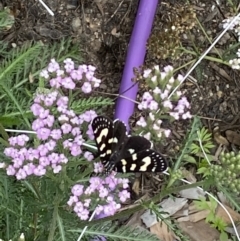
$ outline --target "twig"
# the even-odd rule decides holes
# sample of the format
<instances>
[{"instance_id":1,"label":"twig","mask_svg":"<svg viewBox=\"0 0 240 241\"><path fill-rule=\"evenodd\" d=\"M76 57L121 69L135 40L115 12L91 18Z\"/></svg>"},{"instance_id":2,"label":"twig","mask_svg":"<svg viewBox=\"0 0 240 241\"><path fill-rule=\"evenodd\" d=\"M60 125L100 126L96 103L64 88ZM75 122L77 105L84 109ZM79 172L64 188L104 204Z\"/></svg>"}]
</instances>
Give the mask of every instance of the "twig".
<instances>
[{"instance_id":1,"label":"twig","mask_svg":"<svg viewBox=\"0 0 240 241\"><path fill-rule=\"evenodd\" d=\"M122 0L117 8L111 16L105 23L105 25L113 18L121 6L123 4L124 0Z\"/></svg>"},{"instance_id":2,"label":"twig","mask_svg":"<svg viewBox=\"0 0 240 241\"><path fill-rule=\"evenodd\" d=\"M85 226L78 239L76 240L79 241L80 241L83 236L83 235L88 227L89 226ZM96 208L89 219L89 223L94 217L96 212Z\"/></svg>"},{"instance_id":3,"label":"twig","mask_svg":"<svg viewBox=\"0 0 240 241\"><path fill-rule=\"evenodd\" d=\"M48 12L51 16L54 16L54 14L52 10L41 0L39 0L39 1Z\"/></svg>"},{"instance_id":4,"label":"twig","mask_svg":"<svg viewBox=\"0 0 240 241\"><path fill-rule=\"evenodd\" d=\"M171 97L181 85L188 77L191 73L202 60L210 51L221 38L230 28L235 21L240 17L240 13L236 16L235 16L229 24L215 40L211 45L205 52L192 67L184 77L181 81L172 92L169 96L168 99L172 98Z\"/></svg>"}]
</instances>

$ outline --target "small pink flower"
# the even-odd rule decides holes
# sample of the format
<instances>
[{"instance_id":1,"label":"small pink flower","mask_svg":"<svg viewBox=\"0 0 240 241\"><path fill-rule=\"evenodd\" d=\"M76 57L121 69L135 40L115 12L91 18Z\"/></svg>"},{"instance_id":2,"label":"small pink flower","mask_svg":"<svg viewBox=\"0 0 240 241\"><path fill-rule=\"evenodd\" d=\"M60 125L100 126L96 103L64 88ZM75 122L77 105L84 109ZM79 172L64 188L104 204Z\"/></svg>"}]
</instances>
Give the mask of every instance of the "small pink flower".
<instances>
[{"instance_id":1,"label":"small pink flower","mask_svg":"<svg viewBox=\"0 0 240 241\"><path fill-rule=\"evenodd\" d=\"M61 129L63 133L63 134L67 134L71 132L72 128L73 127L69 124L67 123L63 123L65 124L61 125Z\"/></svg>"},{"instance_id":2,"label":"small pink flower","mask_svg":"<svg viewBox=\"0 0 240 241\"><path fill-rule=\"evenodd\" d=\"M11 146L15 146L17 143L17 138L15 137L10 137L8 140L8 141Z\"/></svg>"},{"instance_id":3,"label":"small pink flower","mask_svg":"<svg viewBox=\"0 0 240 241\"><path fill-rule=\"evenodd\" d=\"M129 180L126 178L122 178L120 179L119 180L119 184L122 184L123 188L125 189L129 187Z\"/></svg>"},{"instance_id":4,"label":"small pink flower","mask_svg":"<svg viewBox=\"0 0 240 241\"><path fill-rule=\"evenodd\" d=\"M169 137L171 133L171 130L170 129L166 129L165 131L164 129L164 133L165 137Z\"/></svg>"},{"instance_id":5,"label":"small pink flower","mask_svg":"<svg viewBox=\"0 0 240 241\"><path fill-rule=\"evenodd\" d=\"M84 209L80 212L76 214L80 217L81 220L88 220L89 218L89 211L86 209Z\"/></svg>"},{"instance_id":6,"label":"small pink flower","mask_svg":"<svg viewBox=\"0 0 240 241\"><path fill-rule=\"evenodd\" d=\"M26 174L29 176L33 174L33 170L35 169L35 165L33 163L29 163L27 164L22 167Z\"/></svg>"},{"instance_id":7,"label":"small pink flower","mask_svg":"<svg viewBox=\"0 0 240 241\"><path fill-rule=\"evenodd\" d=\"M76 203L78 202L78 197L74 196L70 196L70 197L67 203L70 207L71 206Z\"/></svg>"},{"instance_id":8,"label":"small pink flower","mask_svg":"<svg viewBox=\"0 0 240 241\"><path fill-rule=\"evenodd\" d=\"M167 108L172 109L173 107L172 102L168 100L164 100L163 102L163 106Z\"/></svg>"},{"instance_id":9,"label":"small pink flower","mask_svg":"<svg viewBox=\"0 0 240 241\"><path fill-rule=\"evenodd\" d=\"M73 63L72 59L68 58L63 61L65 63L64 67L67 73L70 73L73 69L74 71L74 61Z\"/></svg>"},{"instance_id":10,"label":"small pink flower","mask_svg":"<svg viewBox=\"0 0 240 241\"><path fill-rule=\"evenodd\" d=\"M83 193L84 186L80 184L77 184L73 186L71 190L71 192L73 195L78 197L82 195Z\"/></svg>"},{"instance_id":11,"label":"small pink flower","mask_svg":"<svg viewBox=\"0 0 240 241\"><path fill-rule=\"evenodd\" d=\"M63 77L61 83L63 87L67 89L71 89L71 90L75 88L76 86L76 85L71 78L72 77L65 77L64 79Z\"/></svg>"},{"instance_id":12,"label":"small pink flower","mask_svg":"<svg viewBox=\"0 0 240 241\"><path fill-rule=\"evenodd\" d=\"M15 173L17 180L21 180L26 178L27 176L27 175L25 171L26 170L21 169L20 168L16 174Z\"/></svg>"},{"instance_id":13,"label":"small pink flower","mask_svg":"<svg viewBox=\"0 0 240 241\"><path fill-rule=\"evenodd\" d=\"M94 158L93 154L90 152L86 151L84 154L84 156L88 161L92 161Z\"/></svg>"},{"instance_id":14,"label":"small pink flower","mask_svg":"<svg viewBox=\"0 0 240 241\"><path fill-rule=\"evenodd\" d=\"M80 201L79 201L75 204L74 208L74 212L78 213L82 211L84 207L82 202Z\"/></svg>"},{"instance_id":15,"label":"small pink flower","mask_svg":"<svg viewBox=\"0 0 240 241\"><path fill-rule=\"evenodd\" d=\"M59 157L59 162L61 163L65 163L65 165L68 161L67 157L63 154L60 154Z\"/></svg>"},{"instance_id":16,"label":"small pink flower","mask_svg":"<svg viewBox=\"0 0 240 241\"><path fill-rule=\"evenodd\" d=\"M32 128L35 132L36 131L41 128L44 127L44 121L41 119L35 119L32 123Z\"/></svg>"},{"instance_id":17,"label":"small pink flower","mask_svg":"<svg viewBox=\"0 0 240 241\"><path fill-rule=\"evenodd\" d=\"M170 117L171 115L174 119L178 120L179 118L179 113L173 112L168 113L170 114Z\"/></svg>"},{"instance_id":18,"label":"small pink flower","mask_svg":"<svg viewBox=\"0 0 240 241\"><path fill-rule=\"evenodd\" d=\"M74 144L70 147L71 155L76 156L80 155L82 152L81 147L76 144Z\"/></svg>"},{"instance_id":19,"label":"small pink flower","mask_svg":"<svg viewBox=\"0 0 240 241\"><path fill-rule=\"evenodd\" d=\"M63 114L58 117L59 122L64 123L64 122L68 122L69 121L69 117L65 114Z\"/></svg>"},{"instance_id":20,"label":"small pink flower","mask_svg":"<svg viewBox=\"0 0 240 241\"><path fill-rule=\"evenodd\" d=\"M49 115L46 117L47 118L43 120L44 125L50 127L52 127L54 123L55 119L53 115Z\"/></svg>"},{"instance_id":21,"label":"small pink flower","mask_svg":"<svg viewBox=\"0 0 240 241\"><path fill-rule=\"evenodd\" d=\"M40 144L37 148L38 151L40 156L46 156L46 155L49 151L47 147L43 144Z\"/></svg>"},{"instance_id":22,"label":"small pink flower","mask_svg":"<svg viewBox=\"0 0 240 241\"><path fill-rule=\"evenodd\" d=\"M92 200L90 199L85 199L84 202L84 207L89 207Z\"/></svg>"},{"instance_id":23,"label":"small pink flower","mask_svg":"<svg viewBox=\"0 0 240 241\"><path fill-rule=\"evenodd\" d=\"M27 158L28 160L33 161L34 159L38 159L39 157L39 150L38 149L30 148L28 149Z\"/></svg>"},{"instance_id":24,"label":"small pink flower","mask_svg":"<svg viewBox=\"0 0 240 241\"><path fill-rule=\"evenodd\" d=\"M60 165L52 164L51 166L53 170L53 173L57 174L58 173L62 170L62 166Z\"/></svg>"},{"instance_id":25,"label":"small pink flower","mask_svg":"<svg viewBox=\"0 0 240 241\"><path fill-rule=\"evenodd\" d=\"M51 132L50 136L55 140L57 140L61 139L62 135L62 131L59 129L53 129Z\"/></svg>"},{"instance_id":26,"label":"small pink flower","mask_svg":"<svg viewBox=\"0 0 240 241\"><path fill-rule=\"evenodd\" d=\"M42 77L46 79L50 78L49 77L49 74L47 70L45 69L43 69L40 73L40 77Z\"/></svg>"},{"instance_id":27,"label":"small pink flower","mask_svg":"<svg viewBox=\"0 0 240 241\"><path fill-rule=\"evenodd\" d=\"M120 200L122 203L126 202L127 199L130 198L130 193L126 190L122 190L124 191L119 192L118 197L119 195Z\"/></svg>"},{"instance_id":28,"label":"small pink flower","mask_svg":"<svg viewBox=\"0 0 240 241\"><path fill-rule=\"evenodd\" d=\"M153 83L157 82L157 76L153 76L151 79L151 80Z\"/></svg>"},{"instance_id":29,"label":"small pink flower","mask_svg":"<svg viewBox=\"0 0 240 241\"><path fill-rule=\"evenodd\" d=\"M49 115L49 110L47 109L40 108L39 113L39 118L44 119Z\"/></svg>"},{"instance_id":30,"label":"small pink flower","mask_svg":"<svg viewBox=\"0 0 240 241\"><path fill-rule=\"evenodd\" d=\"M151 140L151 133L149 132L143 135L143 138L144 136L147 140Z\"/></svg>"},{"instance_id":31,"label":"small pink flower","mask_svg":"<svg viewBox=\"0 0 240 241\"><path fill-rule=\"evenodd\" d=\"M39 164L44 167L51 165L50 164L50 160L47 158L49 157L43 156L39 158Z\"/></svg>"},{"instance_id":32,"label":"small pink flower","mask_svg":"<svg viewBox=\"0 0 240 241\"><path fill-rule=\"evenodd\" d=\"M43 128L45 127L38 129L37 132L37 137L41 140L47 140L49 137L51 133L51 130L47 128Z\"/></svg>"},{"instance_id":33,"label":"small pink flower","mask_svg":"<svg viewBox=\"0 0 240 241\"><path fill-rule=\"evenodd\" d=\"M154 100L152 100L149 104L149 106L148 106L150 110L156 110L160 107L158 107L158 103Z\"/></svg>"},{"instance_id":34,"label":"small pink flower","mask_svg":"<svg viewBox=\"0 0 240 241\"><path fill-rule=\"evenodd\" d=\"M99 190L99 197L103 198L107 197L108 193L109 193L107 189L103 187L102 186Z\"/></svg>"},{"instance_id":35,"label":"small pink flower","mask_svg":"<svg viewBox=\"0 0 240 241\"><path fill-rule=\"evenodd\" d=\"M192 116L188 110L187 112L182 115L182 119L188 119L192 118Z\"/></svg>"},{"instance_id":36,"label":"small pink flower","mask_svg":"<svg viewBox=\"0 0 240 241\"><path fill-rule=\"evenodd\" d=\"M71 132L73 136L77 136L81 134L81 131L79 127L74 127Z\"/></svg>"},{"instance_id":37,"label":"small pink flower","mask_svg":"<svg viewBox=\"0 0 240 241\"><path fill-rule=\"evenodd\" d=\"M84 82L84 83L81 88L81 90L85 93L90 93L92 91L92 87L90 83L88 82Z\"/></svg>"},{"instance_id":38,"label":"small pink flower","mask_svg":"<svg viewBox=\"0 0 240 241\"><path fill-rule=\"evenodd\" d=\"M89 124L88 129L86 133L87 134L89 139L92 140L94 139L94 134L92 128L91 124L90 126Z\"/></svg>"},{"instance_id":39,"label":"small pink flower","mask_svg":"<svg viewBox=\"0 0 240 241\"><path fill-rule=\"evenodd\" d=\"M51 61L48 66L48 68L47 68L50 73L56 72L56 71L60 69L60 67L58 63L57 63L55 59L51 59Z\"/></svg>"},{"instance_id":40,"label":"small pink flower","mask_svg":"<svg viewBox=\"0 0 240 241\"><path fill-rule=\"evenodd\" d=\"M143 77L145 78L149 77L149 76L152 71L151 69L146 69L148 70L144 70Z\"/></svg>"},{"instance_id":41,"label":"small pink flower","mask_svg":"<svg viewBox=\"0 0 240 241\"><path fill-rule=\"evenodd\" d=\"M136 123L138 126L145 127L147 126L147 124L144 118L144 117L141 116L140 118Z\"/></svg>"},{"instance_id":42,"label":"small pink flower","mask_svg":"<svg viewBox=\"0 0 240 241\"><path fill-rule=\"evenodd\" d=\"M69 99L68 98L67 96L64 96L60 97L57 101L57 106L67 106L68 104Z\"/></svg>"},{"instance_id":43,"label":"small pink flower","mask_svg":"<svg viewBox=\"0 0 240 241\"><path fill-rule=\"evenodd\" d=\"M62 77L58 76L58 77L50 79L50 81L49 82L51 87L58 89L60 88L62 80Z\"/></svg>"},{"instance_id":44,"label":"small pink flower","mask_svg":"<svg viewBox=\"0 0 240 241\"><path fill-rule=\"evenodd\" d=\"M163 100L167 98L169 94L169 91L168 90L164 90L164 92L160 94L161 99Z\"/></svg>"},{"instance_id":45,"label":"small pink flower","mask_svg":"<svg viewBox=\"0 0 240 241\"><path fill-rule=\"evenodd\" d=\"M24 161L18 158L16 158L12 160L13 164L14 169L15 168L19 168L22 167Z\"/></svg>"},{"instance_id":46,"label":"small pink flower","mask_svg":"<svg viewBox=\"0 0 240 241\"><path fill-rule=\"evenodd\" d=\"M34 174L34 175L38 176L42 176L46 174L46 169L42 166L40 165L36 167L33 172Z\"/></svg>"},{"instance_id":47,"label":"small pink flower","mask_svg":"<svg viewBox=\"0 0 240 241\"><path fill-rule=\"evenodd\" d=\"M39 116L40 112L45 110L43 108L43 107L36 103L34 103L30 108L34 116Z\"/></svg>"},{"instance_id":48,"label":"small pink flower","mask_svg":"<svg viewBox=\"0 0 240 241\"><path fill-rule=\"evenodd\" d=\"M82 79L83 78L82 73L81 71L77 70L72 70L70 74L70 75L73 80L77 80L78 81Z\"/></svg>"},{"instance_id":49,"label":"small pink flower","mask_svg":"<svg viewBox=\"0 0 240 241\"><path fill-rule=\"evenodd\" d=\"M160 87L155 87L153 91L154 94L160 94L161 92L162 91L158 88Z\"/></svg>"},{"instance_id":50,"label":"small pink flower","mask_svg":"<svg viewBox=\"0 0 240 241\"><path fill-rule=\"evenodd\" d=\"M50 154L49 153L48 158L52 164L58 164L59 162L59 154L54 152Z\"/></svg>"},{"instance_id":51,"label":"small pink flower","mask_svg":"<svg viewBox=\"0 0 240 241\"><path fill-rule=\"evenodd\" d=\"M99 163L93 163L94 165L94 171L95 173L99 173L103 172L104 167L103 166L101 162L97 162Z\"/></svg>"},{"instance_id":52,"label":"small pink flower","mask_svg":"<svg viewBox=\"0 0 240 241\"><path fill-rule=\"evenodd\" d=\"M12 166L14 165L9 165L6 169L7 175L11 176L15 175L16 171L16 169Z\"/></svg>"}]
</instances>

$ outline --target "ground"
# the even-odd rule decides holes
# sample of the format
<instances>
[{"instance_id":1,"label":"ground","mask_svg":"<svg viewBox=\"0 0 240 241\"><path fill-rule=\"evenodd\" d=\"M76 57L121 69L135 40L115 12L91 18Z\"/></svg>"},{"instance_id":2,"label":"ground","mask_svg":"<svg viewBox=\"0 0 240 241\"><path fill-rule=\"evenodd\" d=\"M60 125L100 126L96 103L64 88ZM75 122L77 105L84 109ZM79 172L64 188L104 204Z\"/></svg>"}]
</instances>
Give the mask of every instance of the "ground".
<instances>
[{"instance_id":1,"label":"ground","mask_svg":"<svg viewBox=\"0 0 240 241\"><path fill-rule=\"evenodd\" d=\"M16 23L7 31L0 33L0 39L12 45L20 46L25 42L31 40L52 43L70 35L74 42L78 43L81 48L86 63L97 66L98 77L102 79L101 93L117 94L124 66L124 62L138 4L138 0L48 0L44 1L54 13L53 18L38 1L0 0L0 8L9 7ZM239 71L230 68L215 61L203 60L200 64L181 87L186 94L191 104L193 114L200 116L202 122L211 132L218 123L220 130L220 135L225 135L225 130L232 130L235 134L239 127L239 108L240 104L239 93L240 89L239 78ZM222 20L233 14L231 6L227 6L227 2L217 6L214 1L203 0L199 1L195 0L190 2L204 31L201 30L200 25L196 22L194 27L188 34L183 31L180 36L182 45L187 49L194 49L200 56L210 45L215 38L222 30ZM174 1L161 2L158 7L153 30L156 35L163 30L175 14L179 6L183 6L183 0L174 5ZM186 53L175 59L155 55L150 48L146 57L146 66L151 66L158 64L162 67L171 63L174 67L179 67L197 57ZM223 37L209 55L217 58L219 53L224 58L227 47L232 42L236 41L236 37L232 32ZM176 143L175 138L181 140L184 136L188 123L182 122L171 126L173 135L171 145L171 149ZM183 75L190 69L190 65L180 70ZM177 15L177 20L182 17ZM232 143L238 146L239 143Z\"/></svg>"}]
</instances>

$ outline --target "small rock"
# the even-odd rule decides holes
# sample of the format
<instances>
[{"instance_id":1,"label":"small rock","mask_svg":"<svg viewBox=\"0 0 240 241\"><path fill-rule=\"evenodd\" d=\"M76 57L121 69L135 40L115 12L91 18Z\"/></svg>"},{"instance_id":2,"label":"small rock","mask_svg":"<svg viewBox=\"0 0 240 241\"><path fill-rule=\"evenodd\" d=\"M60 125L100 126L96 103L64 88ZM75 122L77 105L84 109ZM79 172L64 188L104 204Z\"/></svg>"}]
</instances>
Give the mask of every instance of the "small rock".
<instances>
[{"instance_id":1,"label":"small rock","mask_svg":"<svg viewBox=\"0 0 240 241\"><path fill-rule=\"evenodd\" d=\"M82 26L81 21L79 17L77 17L73 19L72 22L72 28L74 32L79 32L79 29L81 33L82 31Z\"/></svg>"}]
</instances>

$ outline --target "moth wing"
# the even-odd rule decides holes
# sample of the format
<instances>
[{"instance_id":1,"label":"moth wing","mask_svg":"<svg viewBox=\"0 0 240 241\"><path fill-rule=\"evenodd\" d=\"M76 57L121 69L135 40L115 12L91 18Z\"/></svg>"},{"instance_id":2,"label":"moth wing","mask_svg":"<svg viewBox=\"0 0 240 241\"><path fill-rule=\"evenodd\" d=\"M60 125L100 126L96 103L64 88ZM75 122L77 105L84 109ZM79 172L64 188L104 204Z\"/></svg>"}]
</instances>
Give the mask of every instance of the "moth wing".
<instances>
[{"instance_id":1,"label":"moth wing","mask_svg":"<svg viewBox=\"0 0 240 241\"><path fill-rule=\"evenodd\" d=\"M131 155L126 156L126 157L121 159L120 161L116 163L115 167L115 171L120 172L162 172L167 170L168 166L167 162L161 154L151 149L142 149L144 150L138 152Z\"/></svg>"},{"instance_id":2,"label":"moth wing","mask_svg":"<svg viewBox=\"0 0 240 241\"><path fill-rule=\"evenodd\" d=\"M93 133L94 135L96 144L100 158L103 162L104 164L104 160L108 160L110 157L112 153L112 146L111 142L113 135L114 130L113 123L109 118L102 116L98 116L93 119L92 124ZM110 139L110 144L109 142Z\"/></svg>"}]
</instances>

